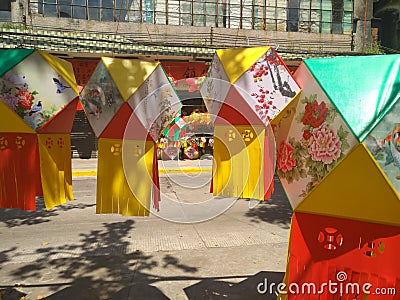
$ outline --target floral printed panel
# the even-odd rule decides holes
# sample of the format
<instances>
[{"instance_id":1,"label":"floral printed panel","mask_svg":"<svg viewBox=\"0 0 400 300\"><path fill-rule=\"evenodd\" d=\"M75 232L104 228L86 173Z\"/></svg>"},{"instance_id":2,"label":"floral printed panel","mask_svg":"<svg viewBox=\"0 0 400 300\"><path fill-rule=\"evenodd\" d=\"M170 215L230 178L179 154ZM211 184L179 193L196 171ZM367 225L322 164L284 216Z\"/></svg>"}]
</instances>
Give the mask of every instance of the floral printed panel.
<instances>
[{"instance_id":1,"label":"floral printed panel","mask_svg":"<svg viewBox=\"0 0 400 300\"><path fill-rule=\"evenodd\" d=\"M124 102L116 86L103 63L100 61L97 67L91 77L89 81L83 90L80 98L88 119L97 137L99 137L104 129L113 118Z\"/></svg>"},{"instance_id":2,"label":"floral printed panel","mask_svg":"<svg viewBox=\"0 0 400 300\"><path fill-rule=\"evenodd\" d=\"M364 142L367 147L393 185L399 194L400 192L400 102L397 102L395 106L391 110L381 121L367 137Z\"/></svg>"},{"instance_id":3,"label":"floral printed panel","mask_svg":"<svg viewBox=\"0 0 400 300\"><path fill-rule=\"evenodd\" d=\"M299 67L295 75L296 79L303 88L297 104L287 110L286 116L281 121L277 130L277 172L288 196L293 208L310 193L313 189L358 142L328 98L304 64Z\"/></svg>"},{"instance_id":4,"label":"floral printed panel","mask_svg":"<svg viewBox=\"0 0 400 300\"><path fill-rule=\"evenodd\" d=\"M0 79L0 98L32 128L36 130L41 127L78 95L75 92L51 66L44 60L40 54L34 52L6 73Z\"/></svg>"},{"instance_id":5,"label":"floral printed panel","mask_svg":"<svg viewBox=\"0 0 400 300\"><path fill-rule=\"evenodd\" d=\"M215 122L216 117L218 114L229 90L231 85L222 65L220 60L216 54L214 57L211 66L208 71L207 78L206 76L204 80L200 89L200 91L213 121Z\"/></svg>"},{"instance_id":6,"label":"floral printed panel","mask_svg":"<svg viewBox=\"0 0 400 300\"><path fill-rule=\"evenodd\" d=\"M282 61L274 50L271 47L259 60L236 81L235 85L240 88L241 94L247 94L244 98L262 121L266 123L270 122L292 99L299 91L299 87Z\"/></svg>"},{"instance_id":7,"label":"floral printed panel","mask_svg":"<svg viewBox=\"0 0 400 300\"><path fill-rule=\"evenodd\" d=\"M159 65L150 76L140 87L128 101L128 102L143 125L149 132L151 137L156 140L161 133L174 118L182 106L180 100L165 73L161 65Z\"/></svg>"}]
</instances>

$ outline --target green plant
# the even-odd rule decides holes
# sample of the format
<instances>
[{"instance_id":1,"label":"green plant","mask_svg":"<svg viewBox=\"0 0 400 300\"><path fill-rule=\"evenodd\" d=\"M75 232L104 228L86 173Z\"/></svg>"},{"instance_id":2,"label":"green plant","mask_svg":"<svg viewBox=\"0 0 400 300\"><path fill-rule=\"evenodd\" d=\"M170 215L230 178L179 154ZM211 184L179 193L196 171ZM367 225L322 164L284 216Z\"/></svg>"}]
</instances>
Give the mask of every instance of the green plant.
<instances>
[{"instance_id":1,"label":"green plant","mask_svg":"<svg viewBox=\"0 0 400 300\"><path fill-rule=\"evenodd\" d=\"M14 23L2 23L4 24L0 24L0 28L7 29L22 29L20 30L24 29L24 26L22 24Z\"/></svg>"},{"instance_id":2,"label":"green plant","mask_svg":"<svg viewBox=\"0 0 400 300\"><path fill-rule=\"evenodd\" d=\"M370 47L366 47L364 50L365 54L383 54L384 52L381 48L379 42L373 41Z\"/></svg>"}]
</instances>

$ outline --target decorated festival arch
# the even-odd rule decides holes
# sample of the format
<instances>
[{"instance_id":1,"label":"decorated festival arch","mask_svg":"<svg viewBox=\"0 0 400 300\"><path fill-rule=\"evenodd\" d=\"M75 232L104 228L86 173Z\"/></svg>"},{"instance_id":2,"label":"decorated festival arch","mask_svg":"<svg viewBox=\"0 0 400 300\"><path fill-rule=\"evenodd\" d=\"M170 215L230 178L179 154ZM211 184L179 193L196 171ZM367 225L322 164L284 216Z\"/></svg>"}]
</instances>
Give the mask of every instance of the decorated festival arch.
<instances>
[{"instance_id":1,"label":"decorated festival arch","mask_svg":"<svg viewBox=\"0 0 400 300\"><path fill-rule=\"evenodd\" d=\"M0 50L0 197L0 207L36 210L36 196L43 195L46 208L48 209L72 199L72 184L70 134L77 104L79 100L77 86L71 64L65 61L40 50L26 49Z\"/></svg>"},{"instance_id":2,"label":"decorated festival arch","mask_svg":"<svg viewBox=\"0 0 400 300\"><path fill-rule=\"evenodd\" d=\"M300 89L283 62L273 48L267 47L223 49L216 51L207 75L202 84L201 91L202 95L215 126L214 133L214 169L212 181L212 191L215 196L246 198L261 200L268 199L273 191L273 176L275 160L275 143L271 124L275 124L280 117L280 113L292 100L299 93Z\"/></svg>"},{"instance_id":3,"label":"decorated festival arch","mask_svg":"<svg viewBox=\"0 0 400 300\"><path fill-rule=\"evenodd\" d=\"M368 291L343 290L340 298L397 299L393 294L384 296L373 293L375 289L400 288L400 265L397 256L400 250L400 199L399 195L400 151L399 127L400 119L400 55L382 55L380 56L327 58L305 60L293 76L303 89L298 98L290 103L278 125L277 136L278 153L277 158L277 172L294 211L292 218L285 283L289 286L294 283L300 286L311 283L318 288L331 282L337 285L356 284L360 286L370 283L372 288ZM309 295L293 294L288 289L282 298L299 299L339 298L325 288L320 294Z\"/></svg>"},{"instance_id":4,"label":"decorated festival arch","mask_svg":"<svg viewBox=\"0 0 400 300\"><path fill-rule=\"evenodd\" d=\"M103 214L113 213L132 216L149 216L151 200L158 211L160 198L156 144L157 139L181 108L181 103L163 68L159 62L147 62L138 60L103 57L99 63L81 94L81 101L86 114L95 134L99 138L96 207L96 212Z\"/></svg>"}]
</instances>

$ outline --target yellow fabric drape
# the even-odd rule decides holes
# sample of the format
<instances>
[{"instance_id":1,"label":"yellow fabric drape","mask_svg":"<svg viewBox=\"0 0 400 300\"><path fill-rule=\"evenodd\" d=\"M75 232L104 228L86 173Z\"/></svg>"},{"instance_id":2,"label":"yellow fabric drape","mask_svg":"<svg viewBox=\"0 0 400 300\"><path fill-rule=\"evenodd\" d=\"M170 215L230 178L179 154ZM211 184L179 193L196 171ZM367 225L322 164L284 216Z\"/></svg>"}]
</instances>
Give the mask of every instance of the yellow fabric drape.
<instances>
[{"instance_id":1,"label":"yellow fabric drape","mask_svg":"<svg viewBox=\"0 0 400 300\"><path fill-rule=\"evenodd\" d=\"M38 134L40 161L40 170L42 183L43 193L46 209L50 209L58 205L60 205L74 199L72 192L72 176L70 134Z\"/></svg>"},{"instance_id":2,"label":"yellow fabric drape","mask_svg":"<svg viewBox=\"0 0 400 300\"><path fill-rule=\"evenodd\" d=\"M102 57L102 61L105 66L118 89L124 101L128 101L129 99L140 87L150 76L160 64L159 62L151 62L128 59L115 58L107 57Z\"/></svg>"},{"instance_id":3,"label":"yellow fabric drape","mask_svg":"<svg viewBox=\"0 0 400 300\"><path fill-rule=\"evenodd\" d=\"M6 133L5 132L11 133L9 132L22 133L35 133L35 131L28 125L24 122L22 118L9 108L5 103L0 97L0 132Z\"/></svg>"},{"instance_id":4,"label":"yellow fabric drape","mask_svg":"<svg viewBox=\"0 0 400 300\"><path fill-rule=\"evenodd\" d=\"M306 198L295 207L295 211L356 220L398 226L400 225L399 212L400 214L400 198L397 192L391 184L364 144L360 143L327 175L321 181L311 192ZM349 177L348 181L342 179Z\"/></svg>"},{"instance_id":5,"label":"yellow fabric drape","mask_svg":"<svg viewBox=\"0 0 400 300\"><path fill-rule=\"evenodd\" d=\"M238 125L215 125L214 150L215 167L213 177L213 194L217 196L248 198L264 200L264 172L263 168L264 158L264 144L265 130L264 126Z\"/></svg>"},{"instance_id":6,"label":"yellow fabric drape","mask_svg":"<svg viewBox=\"0 0 400 300\"><path fill-rule=\"evenodd\" d=\"M134 141L128 140L100 138L98 150L98 167L97 200L96 213L103 214L113 213L128 216L149 216L152 185L152 175L154 150L154 143L150 141Z\"/></svg>"}]
</instances>

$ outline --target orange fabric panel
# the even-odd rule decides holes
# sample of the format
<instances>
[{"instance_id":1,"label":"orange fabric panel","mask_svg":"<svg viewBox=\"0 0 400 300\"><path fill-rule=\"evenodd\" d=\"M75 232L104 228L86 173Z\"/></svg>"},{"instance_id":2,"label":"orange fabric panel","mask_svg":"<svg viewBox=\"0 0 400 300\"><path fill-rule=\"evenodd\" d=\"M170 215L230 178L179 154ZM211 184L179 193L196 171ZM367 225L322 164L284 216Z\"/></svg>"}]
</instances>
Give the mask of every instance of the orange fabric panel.
<instances>
[{"instance_id":1,"label":"orange fabric panel","mask_svg":"<svg viewBox=\"0 0 400 300\"><path fill-rule=\"evenodd\" d=\"M0 207L7 208L19 208L23 210L36 210L36 201L37 187L40 183L40 176L38 176L38 164L39 160L36 134L18 133L0 133Z\"/></svg>"},{"instance_id":2,"label":"orange fabric panel","mask_svg":"<svg viewBox=\"0 0 400 300\"><path fill-rule=\"evenodd\" d=\"M369 291L373 292L377 288L393 288L399 286L400 278L400 261L397 257L400 250L400 227L311 214L295 212L292 221L290 245L287 272L286 276L288 285L295 283L301 287L303 283L314 283L318 289L324 283L333 282L338 284L343 283L344 290L342 299L354 299L354 294L351 289L346 290L346 283L357 283L361 285L367 282L373 285ZM339 293L332 295L326 290L315 299L339 299ZM369 294L367 299L400 299L389 295L385 296ZM310 295L289 295L289 299L313 299L314 295ZM358 299L364 299L362 291Z\"/></svg>"}]
</instances>

